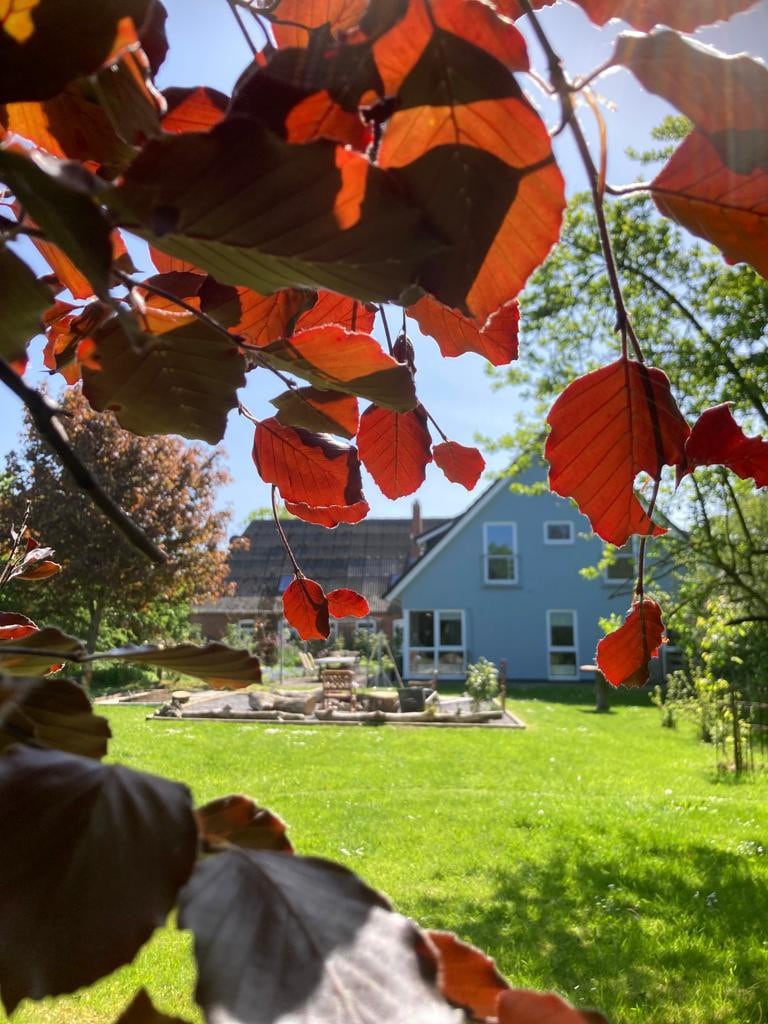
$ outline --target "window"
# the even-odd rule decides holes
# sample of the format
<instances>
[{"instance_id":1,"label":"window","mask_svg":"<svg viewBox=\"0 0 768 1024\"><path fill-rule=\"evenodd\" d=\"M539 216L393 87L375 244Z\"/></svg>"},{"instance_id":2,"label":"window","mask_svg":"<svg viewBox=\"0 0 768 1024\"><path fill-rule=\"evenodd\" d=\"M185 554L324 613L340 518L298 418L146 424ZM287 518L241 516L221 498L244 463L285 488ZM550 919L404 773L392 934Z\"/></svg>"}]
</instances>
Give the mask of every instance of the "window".
<instances>
[{"instance_id":1,"label":"window","mask_svg":"<svg viewBox=\"0 0 768 1024\"><path fill-rule=\"evenodd\" d=\"M516 524L509 522L503 523L484 523L484 582L497 585L509 585L517 582L517 547Z\"/></svg>"},{"instance_id":2,"label":"window","mask_svg":"<svg viewBox=\"0 0 768 1024\"><path fill-rule=\"evenodd\" d=\"M550 680L567 679L579 679L577 644L576 637L576 612L569 610L548 610L547 615L548 662L548 676Z\"/></svg>"},{"instance_id":3,"label":"window","mask_svg":"<svg viewBox=\"0 0 768 1024\"><path fill-rule=\"evenodd\" d=\"M366 618L364 619L360 619L355 622L354 628L355 634L372 634L377 632L375 619L370 618Z\"/></svg>"},{"instance_id":4,"label":"window","mask_svg":"<svg viewBox=\"0 0 768 1024\"><path fill-rule=\"evenodd\" d=\"M604 580L609 583L621 583L633 580L635 573L635 558L632 541L612 552L613 560L604 570Z\"/></svg>"},{"instance_id":5,"label":"window","mask_svg":"<svg viewBox=\"0 0 768 1024\"><path fill-rule=\"evenodd\" d=\"M566 521L546 521L544 524L544 543L548 545L553 545L574 544L574 526L572 522Z\"/></svg>"},{"instance_id":6,"label":"window","mask_svg":"<svg viewBox=\"0 0 768 1024\"><path fill-rule=\"evenodd\" d=\"M464 616L461 610L433 610L427 611L410 611L408 619L409 631L408 676L431 676L436 670L440 676L464 677L466 657L464 633Z\"/></svg>"},{"instance_id":7,"label":"window","mask_svg":"<svg viewBox=\"0 0 768 1024\"><path fill-rule=\"evenodd\" d=\"M239 643L248 644L253 643L254 635L255 621L252 619L242 619L237 622L237 630Z\"/></svg>"}]
</instances>

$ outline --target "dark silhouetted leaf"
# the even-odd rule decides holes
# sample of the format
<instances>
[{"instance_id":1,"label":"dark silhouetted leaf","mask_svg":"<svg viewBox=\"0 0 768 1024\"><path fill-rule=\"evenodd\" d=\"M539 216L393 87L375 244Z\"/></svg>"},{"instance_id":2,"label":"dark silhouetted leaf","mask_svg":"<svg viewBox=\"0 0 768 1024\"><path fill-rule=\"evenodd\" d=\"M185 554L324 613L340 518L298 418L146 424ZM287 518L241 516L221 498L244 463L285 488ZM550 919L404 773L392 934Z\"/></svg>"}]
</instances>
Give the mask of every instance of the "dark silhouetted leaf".
<instances>
[{"instance_id":1,"label":"dark silhouetted leaf","mask_svg":"<svg viewBox=\"0 0 768 1024\"><path fill-rule=\"evenodd\" d=\"M719 137L717 146L705 135L695 131L685 139L659 174L651 183L651 193L660 212L719 248L729 262L749 262L763 277L768 277L768 172L764 166L753 166L752 154L764 150L766 134L739 131ZM730 151L729 167L724 163L720 154L724 146ZM745 174L731 170L735 165L745 167Z\"/></svg>"},{"instance_id":2,"label":"dark silhouetted leaf","mask_svg":"<svg viewBox=\"0 0 768 1024\"><path fill-rule=\"evenodd\" d=\"M181 1018L164 1014L155 1008L146 990L141 989L130 1004L114 1024L189 1024Z\"/></svg>"},{"instance_id":3,"label":"dark silhouetted leaf","mask_svg":"<svg viewBox=\"0 0 768 1024\"><path fill-rule=\"evenodd\" d=\"M366 334L348 332L337 326L323 326L296 332L292 338L279 340L261 350L261 354L275 367L303 377L319 388L329 388L365 398L384 406L402 411L410 410L417 404L412 374L407 366L398 362L384 352L376 341Z\"/></svg>"},{"instance_id":4,"label":"dark silhouetted leaf","mask_svg":"<svg viewBox=\"0 0 768 1024\"><path fill-rule=\"evenodd\" d=\"M326 288L373 301L395 298L413 281L424 256L443 246L419 209L407 199L385 171L373 166L361 155L327 142L291 146L252 119L240 117L223 121L205 135L190 133L150 141L127 171L122 185L106 197L121 222L166 252L200 266L221 282L246 286L264 295L285 287L301 286Z\"/></svg>"},{"instance_id":5,"label":"dark silhouetted leaf","mask_svg":"<svg viewBox=\"0 0 768 1024\"><path fill-rule=\"evenodd\" d=\"M158 136L161 131L161 117L165 112L165 101L154 85L148 58L138 41L124 51L116 62L102 69L92 79L93 86L101 104L119 137L132 146L140 146L148 139Z\"/></svg>"},{"instance_id":6,"label":"dark silhouetted leaf","mask_svg":"<svg viewBox=\"0 0 768 1024\"><path fill-rule=\"evenodd\" d=\"M485 460L477 448L464 446L452 441L447 441L433 447L432 454L436 464L450 481L461 484L468 490L472 490L476 485L485 468Z\"/></svg>"},{"instance_id":7,"label":"dark silhouetted leaf","mask_svg":"<svg viewBox=\"0 0 768 1024\"><path fill-rule=\"evenodd\" d=\"M508 989L509 985L497 969L493 960L478 949L461 941L452 933L431 930L426 933L439 952L439 983L441 991L450 1002L466 1010L474 1020L496 1016L496 1006L500 993Z\"/></svg>"},{"instance_id":8,"label":"dark silhouetted leaf","mask_svg":"<svg viewBox=\"0 0 768 1024\"><path fill-rule=\"evenodd\" d=\"M480 325L457 310L446 307L430 296L425 296L407 310L408 314L416 320L421 331L436 340L444 357L455 357L471 351L477 353L496 366L505 365L518 357L519 306L517 300L511 300L489 316L486 322Z\"/></svg>"},{"instance_id":9,"label":"dark silhouetted leaf","mask_svg":"<svg viewBox=\"0 0 768 1024\"><path fill-rule=\"evenodd\" d=\"M406 413L397 413L371 405L362 415L358 435L358 443L361 460L382 492L392 500L412 493L424 482L427 464L432 461L431 442L426 415L420 407Z\"/></svg>"},{"instance_id":10,"label":"dark silhouetted leaf","mask_svg":"<svg viewBox=\"0 0 768 1024\"><path fill-rule=\"evenodd\" d=\"M346 588L338 588L326 594L330 615L336 618L354 617L359 618L367 616L370 611L369 603L363 596L353 590Z\"/></svg>"},{"instance_id":11,"label":"dark silhouetted leaf","mask_svg":"<svg viewBox=\"0 0 768 1024\"><path fill-rule=\"evenodd\" d=\"M22 14L4 23L0 36L0 102L49 99L59 93L71 79L94 72L110 55L116 38L120 19L130 16L139 27L151 9L151 0L40 0L21 5Z\"/></svg>"},{"instance_id":12,"label":"dark silhouetted leaf","mask_svg":"<svg viewBox=\"0 0 768 1024\"><path fill-rule=\"evenodd\" d=\"M233 795L214 800L197 809L196 814L201 834L209 849L227 848L232 845L249 849L270 850L293 854L293 848L286 835L286 826L281 819L268 810L259 806L251 799L242 795Z\"/></svg>"},{"instance_id":13,"label":"dark silhouetted leaf","mask_svg":"<svg viewBox=\"0 0 768 1024\"><path fill-rule=\"evenodd\" d=\"M180 925L193 931L198 971L197 999L211 1020L218 1016L234 1024L266 1024L280 1020L301 1024L355 1020L365 1024L396 1024L417 1019L420 1024L456 1024L456 1014L435 988L435 959L418 929L407 919L392 912L385 899L339 865L315 859L239 850L223 853L202 862L180 897Z\"/></svg>"},{"instance_id":14,"label":"dark silhouetted leaf","mask_svg":"<svg viewBox=\"0 0 768 1024\"><path fill-rule=\"evenodd\" d=\"M68 163L60 163L52 158L39 156L37 161L45 164L45 171L31 159L18 153L0 150L0 178L11 190L26 212L43 231L49 241L57 245L91 283L93 293L108 300L109 274L112 258L110 227L103 213L90 196L69 186L67 176ZM87 172L79 165L74 166L87 178Z\"/></svg>"},{"instance_id":15,"label":"dark silhouetted leaf","mask_svg":"<svg viewBox=\"0 0 768 1024\"><path fill-rule=\"evenodd\" d=\"M166 89L163 94L167 104L167 111L161 122L164 131L175 134L208 131L222 120L229 102L229 97L215 89L207 87L179 88Z\"/></svg>"},{"instance_id":16,"label":"dark silhouetted leaf","mask_svg":"<svg viewBox=\"0 0 768 1024\"><path fill-rule=\"evenodd\" d=\"M664 628L659 605L648 597L633 605L622 626L599 641L597 648L597 666L611 685L616 686L623 685L629 688L640 687L646 684L649 678L648 662L656 656L663 637Z\"/></svg>"},{"instance_id":17,"label":"dark silhouetted leaf","mask_svg":"<svg viewBox=\"0 0 768 1024\"><path fill-rule=\"evenodd\" d=\"M12 615L11 618L23 620L18 626L6 624L7 614L0 617L0 671L16 676L41 676L61 666L51 664L50 652L78 661L85 652L81 641L60 631L54 627L46 627L39 629L25 617ZM16 651L21 650L25 653L4 653L5 647L11 647Z\"/></svg>"},{"instance_id":18,"label":"dark silhouetted leaf","mask_svg":"<svg viewBox=\"0 0 768 1024\"><path fill-rule=\"evenodd\" d=\"M286 510L293 515L305 521L328 528L334 528L342 523L354 524L365 518L370 510L368 503L364 499L347 506L313 506L303 503L286 501L284 505Z\"/></svg>"},{"instance_id":19,"label":"dark silhouetted leaf","mask_svg":"<svg viewBox=\"0 0 768 1024\"><path fill-rule=\"evenodd\" d=\"M111 409L122 427L142 436L154 434L177 434L215 444L223 438L228 412L237 405L236 390L245 384L245 360L235 344L189 313L164 311L155 307L143 350L138 353L116 318L95 333L96 351L101 370L83 369L84 391L91 405L99 411ZM164 333L159 333L162 320L167 325Z\"/></svg>"},{"instance_id":20,"label":"dark silhouetted leaf","mask_svg":"<svg viewBox=\"0 0 768 1024\"><path fill-rule=\"evenodd\" d=\"M675 465L681 461L689 429L672 396L668 379L662 371L628 360L620 359L572 382L554 403L547 418L551 431L546 443L545 454L550 463L549 481L552 492L575 500L581 512L589 518L594 532L615 546L622 546L632 534L659 534L665 531L653 523L634 493L635 478L643 471L658 480L664 465Z\"/></svg>"},{"instance_id":21,"label":"dark silhouetted leaf","mask_svg":"<svg viewBox=\"0 0 768 1024\"><path fill-rule=\"evenodd\" d=\"M118 660L136 664L147 664L202 679L215 689L226 689L241 688L262 681L259 659L245 650L232 648L219 642L211 642L203 646L184 644L166 648L159 648L150 645L118 648L99 654L99 659Z\"/></svg>"},{"instance_id":22,"label":"dark silhouetted leaf","mask_svg":"<svg viewBox=\"0 0 768 1024\"><path fill-rule=\"evenodd\" d=\"M611 19L622 19L640 31L649 31L659 23L681 31L690 32L703 25L726 19L755 5L756 0L574 0L596 24L602 25ZM533 6L544 6L540 2Z\"/></svg>"},{"instance_id":23,"label":"dark silhouetted leaf","mask_svg":"<svg viewBox=\"0 0 768 1024\"><path fill-rule=\"evenodd\" d=\"M0 993L7 1012L11 1014L21 999L73 992L130 961L156 928L162 926L193 866L197 850L197 830L188 791L175 782L69 754L17 745L0 758L0 833L4 839L0 847Z\"/></svg>"},{"instance_id":24,"label":"dark silhouetted leaf","mask_svg":"<svg viewBox=\"0 0 768 1024\"><path fill-rule=\"evenodd\" d=\"M341 394L336 391L321 390L313 387L307 387L287 391L270 401L278 410L276 418L282 424L299 427L312 431L333 433L349 439L356 435L359 422L359 413L357 400L354 396Z\"/></svg>"},{"instance_id":25,"label":"dark silhouetted leaf","mask_svg":"<svg viewBox=\"0 0 768 1024\"><path fill-rule=\"evenodd\" d=\"M0 749L14 742L22 735L25 741L73 754L99 759L106 755L111 731L106 719L93 713L89 699L79 685L67 679L53 678L32 680L28 678L16 679L9 678L5 685L16 690L13 700L14 707L0 728Z\"/></svg>"},{"instance_id":26,"label":"dark silhouetted leaf","mask_svg":"<svg viewBox=\"0 0 768 1024\"><path fill-rule=\"evenodd\" d=\"M327 638L330 633L328 600L321 586L316 582L305 577L296 577L283 593L283 609L285 618L296 629L303 640Z\"/></svg>"},{"instance_id":27,"label":"dark silhouetted leaf","mask_svg":"<svg viewBox=\"0 0 768 1024\"><path fill-rule=\"evenodd\" d=\"M51 305L52 297L50 289L38 280L30 268L12 252L0 245L0 306L2 313L0 320L0 357L10 362L24 359L27 343L42 330L41 318L45 309Z\"/></svg>"},{"instance_id":28,"label":"dark silhouetted leaf","mask_svg":"<svg viewBox=\"0 0 768 1024\"><path fill-rule=\"evenodd\" d=\"M757 487L768 487L768 441L759 436L747 437L734 419L728 402L704 411L694 425L686 443L685 454L686 471L699 466L724 465L743 479L753 478Z\"/></svg>"},{"instance_id":29,"label":"dark silhouetted leaf","mask_svg":"<svg viewBox=\"0 0 768 1024\"><path fill-rule=\"evenodd\" d=\"M285 501L327 506L340 505L351 505L363 499L360 471L357 450L349 444L335 440L327 435L313 434L304 430L282 425L275 417L260 422L256 428L253 451L254 462L263 481L276 485Z\"/></svg>"}]
</instances>

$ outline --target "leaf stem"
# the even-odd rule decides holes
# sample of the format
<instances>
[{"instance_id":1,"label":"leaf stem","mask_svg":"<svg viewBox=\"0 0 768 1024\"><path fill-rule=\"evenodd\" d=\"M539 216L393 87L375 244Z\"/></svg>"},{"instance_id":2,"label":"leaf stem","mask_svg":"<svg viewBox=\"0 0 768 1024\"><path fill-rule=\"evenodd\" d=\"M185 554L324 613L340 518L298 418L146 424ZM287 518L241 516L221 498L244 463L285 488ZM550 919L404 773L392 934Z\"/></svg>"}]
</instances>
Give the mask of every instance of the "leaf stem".
<instances>
[{"instance_id":1,"label":"leaf stem","mask_svg":"<svg viewBox=\"0 0 768 1024\"><path fill-rule=\"evenodd\" d=\"M46 398L28 386L4 359L0 358L0 380L24 403L37 430L53 449L80 489L87 493L93 502L128 540L156 564L166 564L168 557L106 492L85 464L70 445L63 427L59 421L57 408Z\"/></svg>"},{"instance_id":2,"label":"leaf stem","mask_svg":"<svg viewBox=\"0 0 768 1024\"><path fill-rule=\"evenodd\" d=\"M384 328L388 349L390 356L393 356L393 344L389 326L383 304L378 304L376 308L381 316Z\"/></svg>"},{"instance_id":3,"label":"leaf stem","mask_svg":"<svg viewBox=\"0 0 768 1024\"><path fill-rule=\"evenodd\" d=\"M279 518L277 507L277 487L272 484L271 493L271 504L274 523L282 545L290 561L293 568L294 574L297 579L303 579L305 576L298 563L291 548Z\"/></svg>"},{"instance_id":4,"label":"leaf stem","mask_svg":"<svg viewBox=\"0 0 768 1024\"><path fill-rule=\"evenodd\" d=\"M256 58L259 52L249 34L247 30L235 0L227 0L227 4L233 15L245 40L247 45L251 52L253 57Z\"/></svg>"}]
</instances>

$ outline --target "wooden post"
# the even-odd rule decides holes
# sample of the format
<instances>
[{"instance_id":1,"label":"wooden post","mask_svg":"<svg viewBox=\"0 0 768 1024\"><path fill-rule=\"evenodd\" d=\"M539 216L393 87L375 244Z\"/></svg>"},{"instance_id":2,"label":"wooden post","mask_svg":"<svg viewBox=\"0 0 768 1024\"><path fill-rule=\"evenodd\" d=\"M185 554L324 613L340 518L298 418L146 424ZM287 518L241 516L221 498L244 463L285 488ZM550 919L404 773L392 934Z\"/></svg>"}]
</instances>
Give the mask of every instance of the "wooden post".
<instances>
[{"instance_id":1,"label":"wooden post","mask_svg":"<svg viewBox=\"0 0 768 1024\"><path fill-rule=\"evenodd\" d=\"M610 708L609 702L610 686L602 673L598 670L595 674L595 711L599 713L608 712Z\"/></svg>"},{"instance_id":2,"label":"wooden post","mask_svg":"<svg viewBox=\"0 0 768 1024\"><path fill-rule=\"evenodd\" d=\"M502 658L499 663L499 693L502 711L506 711L507 681L507 658Z\"/></svg>"}]
</instances>

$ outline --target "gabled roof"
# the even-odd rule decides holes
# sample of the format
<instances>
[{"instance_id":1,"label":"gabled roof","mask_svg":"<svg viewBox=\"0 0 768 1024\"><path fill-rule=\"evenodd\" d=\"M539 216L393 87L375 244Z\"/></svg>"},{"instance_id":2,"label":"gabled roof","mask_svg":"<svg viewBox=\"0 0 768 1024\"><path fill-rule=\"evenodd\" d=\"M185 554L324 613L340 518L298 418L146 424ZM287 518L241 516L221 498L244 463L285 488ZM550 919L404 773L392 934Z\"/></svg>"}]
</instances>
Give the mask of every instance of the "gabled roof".
<instances>
[{"instance_id":1,"label":"gabled roof","mask_svg":"<svg viewBox=\"0 0 768 1024\"><path fill-rule=\"evenodd\" d=\"M498 492L510 484L510 477L501 477L489 486L460 516L453 520L448 529L440 535L438 530L425 530L419 539L424 539L430 533L439 538L419 559L405 568L403 574L382 595L389 603L398 597L407 583L409 583L446 547L451 544L453 540L482 510Z\"/></svg>"},{"instance_id":2,"label":"gabled roof","mask_svg":"<svg viewBox=\"0 0 768 1024\"><path fill-rule=\"evenodd\" d=\"M342 524L331 531L293 518L281 522L290 545L304 573L328 591L340 587L348 587L364 594L373 612L378 614L388 608L383 596L388 587L406 570L412 557L412 519L368 518L355 525ZM246 602L266 611L279 609L281 593L292 578L291 564L280 542L274 523L270 520L254 520L242 536L249 544L248 550L238 550L238 544L230 555L230 580L236 585L236 599L228 599L231 604ZM437 519L425 519L421 526L427 533L445 521Z\"/></svg>"}]
</instances>

